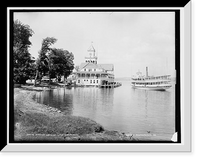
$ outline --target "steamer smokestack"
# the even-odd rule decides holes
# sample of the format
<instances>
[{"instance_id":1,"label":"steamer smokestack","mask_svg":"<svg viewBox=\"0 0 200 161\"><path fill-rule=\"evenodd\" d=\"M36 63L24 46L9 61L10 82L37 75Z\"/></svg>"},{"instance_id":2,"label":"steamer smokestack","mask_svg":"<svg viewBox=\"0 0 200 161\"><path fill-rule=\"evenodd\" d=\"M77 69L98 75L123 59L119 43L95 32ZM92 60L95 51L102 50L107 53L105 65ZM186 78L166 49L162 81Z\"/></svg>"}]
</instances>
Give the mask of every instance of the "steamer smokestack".
<instances>
[{"instance_id":1,"label":"steamer smokestack","mask_svg":"<svg viewBox=\"0 0 200 161\"><path fill-rule=\"evenodd\" d=\"M148 67L146 67L146 77L148 77Z\"/></svg>"}]
</instances>

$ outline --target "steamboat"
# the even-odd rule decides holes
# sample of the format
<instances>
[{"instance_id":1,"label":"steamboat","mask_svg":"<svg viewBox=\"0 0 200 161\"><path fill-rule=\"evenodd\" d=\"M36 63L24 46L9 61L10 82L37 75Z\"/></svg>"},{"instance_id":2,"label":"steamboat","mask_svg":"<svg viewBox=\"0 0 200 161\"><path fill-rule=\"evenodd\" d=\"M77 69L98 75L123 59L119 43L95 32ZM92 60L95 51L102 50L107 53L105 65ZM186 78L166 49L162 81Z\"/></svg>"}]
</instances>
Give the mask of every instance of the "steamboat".
<instances>
[{"instance_id":1,"label":"steamboat","mask_svg":"<svg viewBox=\"0 0 200 161\"><path fill-rule=\"evenodd\" d=\"M133 88L139 89L150 90L156 90L163 91L170 88L171 86L172 88L171 81L171 75L167 75L153 76L148 76L148 67L146 67L146 75L142 75L142 73L141 72L137 72L135 76L132 77L132 83L131 81Z\"/></svg>"}]
</instances>

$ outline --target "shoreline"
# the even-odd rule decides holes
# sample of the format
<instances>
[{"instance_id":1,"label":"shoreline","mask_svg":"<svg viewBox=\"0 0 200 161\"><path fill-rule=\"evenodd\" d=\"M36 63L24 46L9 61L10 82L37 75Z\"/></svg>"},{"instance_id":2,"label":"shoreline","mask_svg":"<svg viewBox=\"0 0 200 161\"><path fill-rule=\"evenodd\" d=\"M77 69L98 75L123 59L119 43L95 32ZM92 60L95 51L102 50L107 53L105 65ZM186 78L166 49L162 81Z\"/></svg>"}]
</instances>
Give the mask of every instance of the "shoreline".
<instances>
[{"instance_id":1,"label":"shoreline","mask_svg":"<svg viewBox=\"0 0 200 161\"><path fill-rule=\"evenodd\" d=\"M39 142L43 141L60 142L96 142L127 142L150 141L170 141L167 139L161 139L159 136L158 138L150 134L140 136L138 135L122 133L117 131L112 131L106 130L103 126L88 118L63 114L61 111L53 107L38 103L32 99L37 92L45 90L43 87L39 87L27 86L29 87L14 88L14 141L23 141L27 142L28 141Z\"/></svg>"},{"instance_id":2,"label":"shoreline","mask_svg":"<svg viewBox=\"0 0 200 161\"><path fill-rule=\"evenodd\" d=\"M39 91L42 91L42 88L35 87L31 89L15 88L14 91L14 141L67 141L65 142L74 141L80 141L78 142L85 141L100 141L104 142L113 141L123 141L127 140L132 141L136 141L136 139L130 137L125 134L118 133L117 131L109 131L104 129L101 125L90 119L77 116L65 115L60 111L55 108L44 105L38 103L33 100L34 95Z\"/></svg>"}]
</instances>

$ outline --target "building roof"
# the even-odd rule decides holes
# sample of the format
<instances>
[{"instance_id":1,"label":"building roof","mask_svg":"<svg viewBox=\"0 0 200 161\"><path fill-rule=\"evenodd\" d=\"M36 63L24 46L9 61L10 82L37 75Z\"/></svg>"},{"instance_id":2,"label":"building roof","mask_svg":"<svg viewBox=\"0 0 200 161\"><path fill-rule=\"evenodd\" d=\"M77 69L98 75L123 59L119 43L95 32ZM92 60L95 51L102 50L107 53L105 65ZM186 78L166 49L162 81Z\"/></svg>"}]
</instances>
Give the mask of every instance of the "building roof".
<instances>
[{"instance_id":1,"label":"building roof","mask_svg":"<svg viewBox=\"0 0 200 161\"><path fill-rule=\"evenodd\" d=\"M80 70L84 68L87 69L103 69L107 71L113 71L114 69L114 65L112 64L101 64L87 63L81 63L80 68Z\"/></svg>"},{"instance_id":2,"label":"building roof","mask_svg":"<svg viewBox=\"0 0 200 161\"><path fill-rule=\"evenodd\" d=\"M97 59L97 56L91 56L93 57L89 56L91 57L85 57L85 59L95 59L93 58Z\"/></svg>"},{"instance_id":3,"label":"building roof","mask_svg":"<svg viewBox=\"0 0 200 161\"><path fill-rule=\"evenodd\" d=\"M91 51L95 52L95 50L92 44L91 45L88 49L87 51Z\"/></svg>"},{"instance_id":4,"label":"building roof","mask_svg":"<svg viewBox=\"0 0 200 161\"><path fill-rule=\"evenodd\" d=\"M98 64L100 67L108 71L113 71L114 69L114 65L112 64Z\"/></svg>"},{"instance_id":5,"label":"building roof","mask_svg":"<svg viewBox=\"0 0 200 161\"><path fill-rule=\"evenodd\" d=\"M77 72L72 72L78 74L78 73L81 74L101 74L112 75L114 75L106 72L94 71L92 71L88 72L90 71L79 71Z\"/></svg>"},{"instance_id":6,"label":"building roof","mask_svg":"<svg viewBox=\"0 0 200 161\"><path fill-rule=\"evenodd\" d=\"M89 62L85 63L81 63L79 67L79 70L83 69L88 63L89 65Z\"/></svg>"},{"instance_id":7,"label":"building roof","mask_svg":"<svg viewBox=\"0 0 200 161\"><path fill-rule=\"evenodd\" d=\"M102 69L102 66L101 68L98 64L90 63L86 65L85 68L88 69Z\"/></svg>"}]
</instances>

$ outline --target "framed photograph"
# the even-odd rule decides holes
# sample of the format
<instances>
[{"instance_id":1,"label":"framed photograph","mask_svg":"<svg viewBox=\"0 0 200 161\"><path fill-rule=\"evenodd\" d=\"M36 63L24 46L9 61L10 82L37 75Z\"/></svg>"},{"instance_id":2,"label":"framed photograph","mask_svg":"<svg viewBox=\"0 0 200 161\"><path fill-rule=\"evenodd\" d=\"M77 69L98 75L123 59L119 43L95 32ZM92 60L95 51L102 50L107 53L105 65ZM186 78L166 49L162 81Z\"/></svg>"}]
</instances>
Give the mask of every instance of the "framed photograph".
<instances>
[{"instance_id":1,"label":"framed photograph","mask_svg":"<svg viewBox=\"0 0 200 161\"><path fill-rule=\"evenodd\" d=\"M7 7L7 106L1 116L7 116L4 120L5 128L5 135L2 142L2 151L186 151L191 151L191 18L191 1L174 3L143 5L139 4L129 7Z\"/></svg>"}]
</instances>

